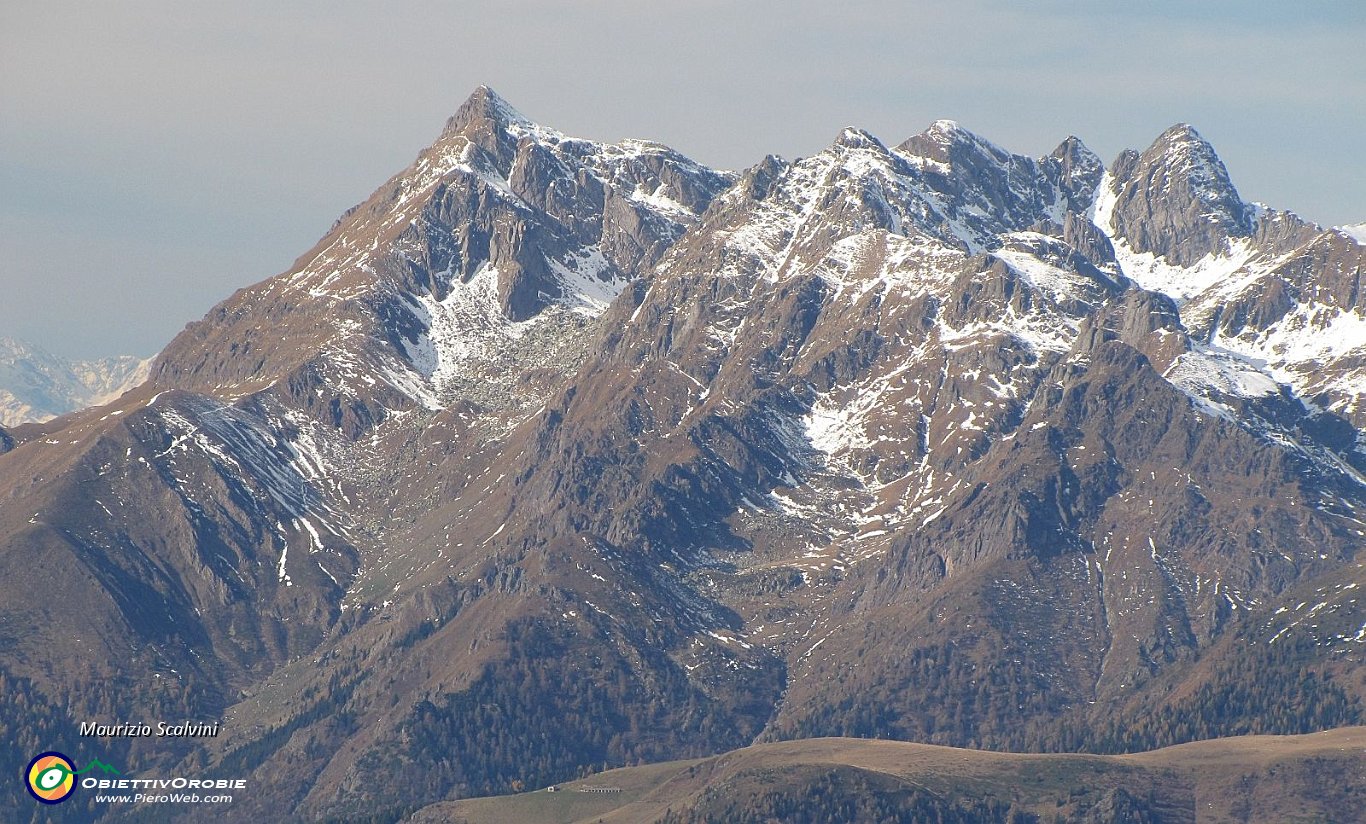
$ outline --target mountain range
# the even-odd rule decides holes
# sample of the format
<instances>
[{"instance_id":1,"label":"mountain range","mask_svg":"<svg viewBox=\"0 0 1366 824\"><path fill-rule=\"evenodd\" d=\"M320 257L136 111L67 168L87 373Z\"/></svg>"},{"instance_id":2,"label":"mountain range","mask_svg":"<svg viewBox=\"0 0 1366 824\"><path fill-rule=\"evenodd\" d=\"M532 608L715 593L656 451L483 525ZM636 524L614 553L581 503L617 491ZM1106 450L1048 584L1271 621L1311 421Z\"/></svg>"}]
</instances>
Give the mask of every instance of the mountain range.
<instances>
[{"instance_id":1,"label":"mountain range","mask_svg":"<svg viewBox=\"0 0 1366 824\"><path fill-rule=\"evenodd\" d=\"M146 381L151 360L128 356L73 361L53 355L35 346L10 338L0 338L0 426L13 426L33 422L42 422L73 411L110 402L126 391Z\"/></svg>"},{"instance_id":2,"label":"mountain range","mask_svg":"<svg viewBox=\"0 0 1366 824\"><path fill-rule=\"evenodd\" d=\"M488 88L477 89L413 163L348 213L287 272L236 292L157 355L143 384L104 406L0 431L0 690L16 751L90 747L74 736L78 720L222 719L222 735L199 741L108 741L105 761L251 779L235 813L394 821L440 801L530 789L610 767L705 756L758 743L838 735L1012 751L1122 753L1214 737L1302 733L1362 723L1366 509L1366 247L1350 235L1241 198L1213 147L1186 124L1106 164L1074 136L1040 159L1014 154L948 120L893 146L851 127L812 158L768 157L741 173L710 169L656 142L579 140L530 121ZM118 819L86 798L69 809Z\"/></svg>"}]
</instances>

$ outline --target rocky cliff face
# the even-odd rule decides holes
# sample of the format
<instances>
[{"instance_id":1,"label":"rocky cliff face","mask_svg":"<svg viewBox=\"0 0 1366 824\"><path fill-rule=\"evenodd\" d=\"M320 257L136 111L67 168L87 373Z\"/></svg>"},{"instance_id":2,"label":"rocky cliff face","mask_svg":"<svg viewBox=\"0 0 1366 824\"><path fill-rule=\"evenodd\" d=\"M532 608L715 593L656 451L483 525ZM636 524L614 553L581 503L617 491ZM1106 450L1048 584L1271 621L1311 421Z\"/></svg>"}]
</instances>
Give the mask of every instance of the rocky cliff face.
<instances>
[{"instance_id":1,"label":"rocky cliff face","mask_svg":"<svg viewBox=\"0 0 1366 824\"><path fill-rule=\"evenodd\" d=\"M1315 414L1349 421L1359 430L1363 314L1360 291L1363 247L1349 232L1325 230L1288 213L1241 202L1214 150L1188 127L1178 126L1165 133L1145 153L1124 153L1100 185L1092 212L1096 225L1112 235L1123 270L1141 286L1177 300L1183 324L1199 344L1168 377L1219 405L1223 396L1268 397L1284 386ZM1356 462L1358 452L1347 450L1346 458Z\"/></svg>"},{"instance_id":2,"label":"rocky cliff face","mask_svg":"<svg viewBox=\"0 0 1366 824\"><path fill-rule=\"evenodd\" d=\"M1181 266L1190 266L1211 253L1223 251L1231 240L1248 236L1253 230L1253 211L1240 198L1215 150L1192 127L1182 123L1164 132L1145 152L1123 152L1111 168L1111 188L1116 192L1112 220L1113 231L1139 253L1150 253Z\"/></svg>"},{"instance_id":3,"label":"rocky cliff face","mask_svg":"<svg viewBox=\"0 0 1366 824\"><path fill-rule=\"evenodd\" d=\"M583 318L598 315L628 280L650 266L730 179L725 174L706 169L660 145L636 141L613 147L574 139L531 123L488 89L480 89L458 110L437 141L411 165L338 221L333 230L288 273L234 295L172 342L156 361L152 381L222 395L258 391L293 380L326 384L327 394L345 397L359 410L347 430L356 435L384 417L380 408L443 407L454 395L478 391L449 385L490 368L526 333L578 339Z\"/></svg>"},{"instance_id":4,"label":"rocky cliff face","mask_svg":"<svg viewBox=\"0 0 1366 824\"><path fill-rule=\"evenodd\" d=\"M487 89L478 89L416 161L348 215L290 271L237 293L175 339L139 393L49 428L21 428L0 464L5 579L24 582L0 626L28 626L57 592L31 559L84 572L63 579L61 595L98 604L96 624L111 629L88 654L108 676L176 673L169 700L225 719L225 734L185 757L263 788L246 805L314 817L364 811L395 814L433 800L558 780L586 766L705 754L758 739L842 733L994 747L1115 749L1207 731L1297 731L1360 717L1358 551L1363 541L1361 246L1347 235L1241 202L1214 150L1184 125L1106 167L1074 137L1040 160L1013 154L945 120L895 147L852 128L810 159L767 158L739 175L707 169L656 143L579 141L531 122ZM48 694L73 694L104 713L132 709L151 685L112 699L46 649L41 635L2 662ZM1219 693L1250 667L1279 668L1299 692L1234 699ZM146 662L122 666L114 653L125 643L152 650ZM1262 698L1317 710L1263 714ZM81 631L51 615L52 632Z\"/></svg>"}]
</instances>

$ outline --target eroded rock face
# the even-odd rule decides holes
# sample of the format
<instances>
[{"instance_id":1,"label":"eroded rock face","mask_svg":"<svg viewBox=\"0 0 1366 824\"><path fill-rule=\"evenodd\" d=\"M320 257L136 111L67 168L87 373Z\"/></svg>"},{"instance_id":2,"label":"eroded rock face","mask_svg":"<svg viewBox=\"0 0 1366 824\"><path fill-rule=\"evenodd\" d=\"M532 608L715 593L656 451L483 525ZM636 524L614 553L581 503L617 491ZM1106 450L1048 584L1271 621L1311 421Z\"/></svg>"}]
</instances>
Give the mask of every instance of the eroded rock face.
<instances>
[{"instance_id":1,"label":"eroded rock face","mask_svg":"<svg viewBox=\"0 0 1366 824\"><path fill-rule=\"evenodd\" d=\"M431 338L459 336L506 341L509 326L527 323L559 325L564 336L577 337L570 314L595 317L628 281L647 270L731 181L727 174L704 168L662 145L633 140L613 146L575 139L530 122L489 89L481 88L459 109L435 143L367 200L344 215L330 233L289 272L238 293L175 339L158 358L151 377L160 385L238 395L266 389L292 373L296 382L323 381L326 393L344 394L373 421L383 420L383 409L445 403L450 393L433 372L443 371ZM487 362L489 353L467 352L474 361ZM362 377L379 374L385 379L368 382ZM437 398L412 388L425 385Z\"/></svg>"},{"instance_id":2,"label":"eroded rock face","mask_svg":"<svg viewBox=\"0 0 1366 824\"><path fill-rule=\"evenodd\" d=\"M98 688L130 646L184 678L166 700L235 721L184 761L252 776L254 813L318 818L374 812L560 780L587 766L699 755L765 738L841 734L1020 749L1124 748L1159 726L1169 738L1271 723L1221 691L1251 668L1284 674L1283 706L1320 708L1280 722L1308 727L1358 718L1358 547L1366 487L1360 478L1361 246L1285 214L1242 205L1213 149L1184 125L1106 169L1075 137L1041 160L1015 155L945 120L895 147L854 128L808 159L767 158L739 175L707 169L656 143L579 141L529 121L489 89L478 89L418 160L350 213L290 271L233 295L161 353L149 384L112 406L0 440L0 579L24 590L0 601L0 630L59 599L80 599L109 631L81 676L36 642L0 659L42 693L117 708ZM34 572L33 558L84 572L56 582ZM431 766L417 781L397 780L415 762ZM153 687L136 687L123 701L151 701ZM54 620L53 637L81 630Z\"/></svg>"},{"instance_id":3,"label":"eroded rock face","mask_svg":"<svg viewBox=\"0 0 1366 824\"><path fill-rule=\"evenodd\" d=\"M1253 211L1239 198L1225 167L1213 148L1191 127L1181 123L1164 132L1141 154L1126 151L1116 160L1111 170L1111 185L1116 193L1113 230L1137 251L1152 253L1177 265L1191 266L1206 255L1224 250L1229 239L1249 236L1253 231Z\"/></svg>"},{"instance_id":4,"label":"eroded rock face","mask_svg":"<svg viewBox=\"0 0 1366 824\"><path fill-rule=\"evenodd\" d=\"M1093 195L1105 172L1104 164L1098 156L1083 144L1079 138L1070 136L1042 161L1045 172L1066 197L1066 212L1070 215L1083 215L1090 208Z\"/></svg>"}]
</instances>

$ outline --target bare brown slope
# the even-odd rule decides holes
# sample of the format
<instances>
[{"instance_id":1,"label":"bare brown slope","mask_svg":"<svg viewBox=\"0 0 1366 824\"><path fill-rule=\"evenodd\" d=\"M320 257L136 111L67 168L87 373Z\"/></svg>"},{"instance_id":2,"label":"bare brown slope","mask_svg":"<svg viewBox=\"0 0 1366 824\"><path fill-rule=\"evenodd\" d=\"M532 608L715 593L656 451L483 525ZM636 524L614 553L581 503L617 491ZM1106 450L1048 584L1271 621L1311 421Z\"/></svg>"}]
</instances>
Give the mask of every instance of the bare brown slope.
<instances>
[{"instance_id":1,"label":"bare brown slope","mask_svg":"<svg viewBox=\"0 0 1366 824\"><path fill-rule=\"evenodd\" d=\"M54 431L27 439L0 457L0 576L5 583L0 616L6 642L0 670L29 679L50 694L66 695L74 716L111 720L150 710L203 720L215 719L232 690L316 643L334 619L341 589L331 576L349 576L356 566L352 548L332 533L309 564L297 564L286 574L284 557L292 546L297 560L315 548L298 522L287 532L280 524L320 508L321 491L292 464L293 455L243 413L203 397L180 392L154 393L145 387L106 407L66 416ZM224 456L230 444L239 448L232 459L207 460L203 455Z\"/></svg>"},{"instance_id":2,"label":"bare brown slope","mask_svg":"<svg viewBox=\"0 0 1366 824\"><path fill-rule=\"evenodd\" d=\"M800 792L805 785L850 769L862 773L860 786L889 796L919 792L962 809L1004 809L1040 815L1043 820L1086 821L1119 805L1162 818L1132 819L1189 822L1282 822L1290 820L1349 821L1366 795L1366 728L1355 727L1302 736L1252 736L1205 741L1129 756L1038 755L987 752L900 742L831 738L758 745L705 759L612 770L561 786L559 791L435 804L412 815L411 822L551 822L602 821L614 824L642 824L664 820L713 820L709 814L759 804L766 792ZM590 788L619 788L619 793L591 793Z\"/></svg>"}]
</instances>

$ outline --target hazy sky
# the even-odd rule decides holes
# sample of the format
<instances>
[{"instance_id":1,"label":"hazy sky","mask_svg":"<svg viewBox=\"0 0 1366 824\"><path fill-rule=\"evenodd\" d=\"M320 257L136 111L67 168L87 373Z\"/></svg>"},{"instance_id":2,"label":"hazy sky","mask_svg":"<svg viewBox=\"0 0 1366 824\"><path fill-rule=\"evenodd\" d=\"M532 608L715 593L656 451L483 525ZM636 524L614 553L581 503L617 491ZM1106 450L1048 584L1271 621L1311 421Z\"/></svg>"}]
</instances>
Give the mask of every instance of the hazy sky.
<instances>
[{"instance_id":1,"label":"hazy sky","mask_svg":"<svg viewBox=\"0 0 1366 824\"><path fill-rule=\"evenodd\" d=\"M846 124L897 142L945 116L1015 151L1040 156L1074 133L1109 161L1124 146L1142 147L1173 122L1190 121L1216 146L1243 195L1330 225L1366 220L1366 4L1358 0L1218 0L870 2L783 0L400 2L253 0L213 4L166 0L0 0L0 334L25 338L64 356L154 353L188 322L237 289L284 270L348 208L409 163L477 84L489 84L531 118L569 133L599 139L651 137L714 166L743 168L770 152L792 157L821 151Z\"/></svg>"}]
</instances>

